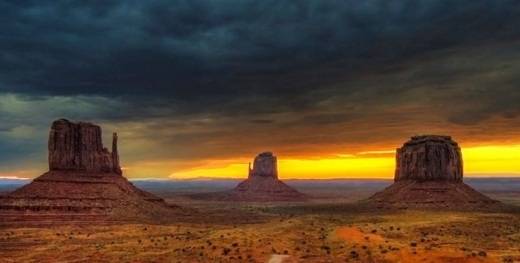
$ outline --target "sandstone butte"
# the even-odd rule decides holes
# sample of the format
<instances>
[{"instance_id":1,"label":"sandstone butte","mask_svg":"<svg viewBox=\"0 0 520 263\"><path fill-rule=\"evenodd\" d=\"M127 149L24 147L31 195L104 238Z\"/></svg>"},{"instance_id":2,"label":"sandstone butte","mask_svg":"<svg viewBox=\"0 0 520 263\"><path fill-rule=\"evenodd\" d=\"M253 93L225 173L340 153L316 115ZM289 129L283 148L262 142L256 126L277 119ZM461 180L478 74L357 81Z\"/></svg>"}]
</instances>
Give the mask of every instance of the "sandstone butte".
<instances>
[{"instance_id":1,"label":"sandstone butte","mask_svg":"<svg viewBox=\"0 0 520 263\"><path fill-rule=\"evenodd\" d=\"M382 191L375 194L368 199L368 203L381 208L446 208L469 209L488 208L496 206L498 202L489 198L475 190L463 182L463 165L461 149L458 144L449 136L429 135L414 136L396 151L396 165L394 183Z\"/></svg>"},{"instance_id":2,"label":"sandstone butte","mask_svg":"<svg viewBox=\"0 0 520 263\"><path fill-rule=\"evenodd\" d=\"M101 128L97 125L85 122L74 123L64 119L53 121L49 134L48 149L49 171L36 178L30 183L5 196L0 197L0 222L31 221L83 221L102 220L106 221L135 220L146 220L168 216L174 216L177 207L167 205L162 199L137 188L124 177L120 165L117 144L117 133L113 134L112 148L110 152L103 146Z\"/></svg>"},{"instance_id":3,"label":"sandstone butte","mask_svg":"<svg viewBox=\"0 0 520 263\"><path fill-rule=\"evenodd\" d=\"M227 200L260 202L271 201L305 201L308 197L287 185L278 178L277 157L270 152L263 152L256 156L253 163L253 168L250 164L248 178L240 183L223 198Z\"/></svg>"}]
</instances>

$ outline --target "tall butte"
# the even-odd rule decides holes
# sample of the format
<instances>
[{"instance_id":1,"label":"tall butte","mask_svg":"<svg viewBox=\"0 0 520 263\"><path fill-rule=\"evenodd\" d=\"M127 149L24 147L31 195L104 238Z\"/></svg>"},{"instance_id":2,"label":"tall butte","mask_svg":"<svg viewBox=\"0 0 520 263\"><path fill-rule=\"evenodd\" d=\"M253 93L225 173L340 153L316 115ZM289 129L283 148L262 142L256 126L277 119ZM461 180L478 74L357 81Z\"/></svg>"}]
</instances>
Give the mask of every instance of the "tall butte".
<instances>
[{"instance_id":1,"label":"tall butte","mask_svg":"<svg viewBox=\"0 0 520 263\"><path fill-rule=\"evenodd\" d=\"M270 152L263 152L256 156L253 164L253 168L249 167L249 173L248 178L240 183L232 190L228 194L225 199L229 200L242 201L302 201L306 200L306 196L286 184L278 179L277 157Z\"/></svg>"},{"instance_id":2,"label":"tall butte","mask_svg":"<svg viewBox=\"0 0 520 263\"><path fill-rule=\"evenodd\" d=\"M112 152L103 147L101 128L96 125L85 122L74 123L64 119L53 121L49 136L48 153L49 171L38 177L28 184L7 195L0 198L0 221L57 221L68 220L77 221L106 220L147 220L170 215L174 209L170 207L161 199L137 188L122 175L117 147L117 134L113 134Z\"/></svg>"},{"instance_id":3,"label":"tall butte","mask_svg":"<svg viewBox=\"0 0 520 263\"><path fill-rule=\"evenodd\" d=\"M85 122L73 123L65 119L61 119L53 122L49 135L48 148L49 171L62 171L83 172L91 174L110 173L121 175L122 173L119 162L119 157L117 149L117 134L113 133L112 153L103 146L101 138L101 129L99 126Z\"/></svg>"},{"instance_id":4,"label":"tall butte","mask_svg":"<svg viewBox=\"0 0 520 263\"><path fill-rule=\"evenodd\" d=\"M396 151L396 170L393 184L369 198L369 203L374 204L381 208L389 207L404 208L426 208L430 207L463 208L486 208L498 203L475 190L463 182L463 164L460 146L449 136L429 135L414 136Z\"/></svg>"}]
</instances>

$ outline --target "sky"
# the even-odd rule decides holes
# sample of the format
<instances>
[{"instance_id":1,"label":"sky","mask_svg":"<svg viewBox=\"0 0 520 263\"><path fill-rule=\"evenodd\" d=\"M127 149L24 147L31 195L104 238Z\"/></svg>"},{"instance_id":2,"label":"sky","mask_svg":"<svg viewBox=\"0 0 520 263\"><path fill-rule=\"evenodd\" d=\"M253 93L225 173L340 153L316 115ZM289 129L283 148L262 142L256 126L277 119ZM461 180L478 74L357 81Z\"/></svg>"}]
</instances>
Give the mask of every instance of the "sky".
<instances>
[{"instance_id":1,"label":"sky","mask_svg":"<svg viewBox=\"0 0 520 263\"><path fill-rule=\"evenodd\" d=\"M449 134L462 146L466 176L520 176L520 2L515 0L419 0L265 1L236 0L110 1L94 2L85 1L0 1L0 177L35 177L47 170L47 138L51 121L60 118L95 122L103 127L106 145L110 145L109 134L118 132L121 159L125 176L137 178L247 177L247 164L261 151L272 151L279 157L280 178L393 178L395 150L411 136L419 134Z\"/></svg>"}]
</instances>

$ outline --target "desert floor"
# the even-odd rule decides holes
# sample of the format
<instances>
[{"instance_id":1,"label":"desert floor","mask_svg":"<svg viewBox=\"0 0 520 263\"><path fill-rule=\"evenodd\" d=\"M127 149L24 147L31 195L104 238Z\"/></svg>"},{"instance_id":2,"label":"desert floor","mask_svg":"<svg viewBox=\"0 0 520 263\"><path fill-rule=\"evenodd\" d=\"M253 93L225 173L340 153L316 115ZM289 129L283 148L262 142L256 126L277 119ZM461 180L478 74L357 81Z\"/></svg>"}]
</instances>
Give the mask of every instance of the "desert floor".
<instances>
[{"instance_id":1,"label":"desert floor","mask_svg":"<svg viewBox=\"0 0 520 263\"><path fill-rule=\"evenodd\" d=\"M185 196L169 196L167 200L193 209L197 212L191 217L178 218L167 224L141 224L118 222L107 224L86 223L21 226L0 226L0 262L274 262L520 262L520 209L497 213L487 212L407 211L360 211L352 200L352 196L342 201L338 197L303 203L276 203L264 204L207 202L191 200ZM506 196L494 195L498 199L502 198L509 204L515 204L520 198L510 193Z\"/></svg>"}]
</instances>

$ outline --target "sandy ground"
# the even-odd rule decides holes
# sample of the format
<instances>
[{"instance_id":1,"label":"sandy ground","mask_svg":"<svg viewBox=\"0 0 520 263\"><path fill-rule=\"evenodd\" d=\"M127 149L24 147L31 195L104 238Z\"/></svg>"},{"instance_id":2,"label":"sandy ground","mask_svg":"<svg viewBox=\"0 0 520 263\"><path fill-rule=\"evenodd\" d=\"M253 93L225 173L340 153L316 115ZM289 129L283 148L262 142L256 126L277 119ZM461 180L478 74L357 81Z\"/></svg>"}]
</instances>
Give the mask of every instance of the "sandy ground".
<instances>
[{"instance_id":1,"label":"sandy ground","mask_svg":"<svg viewBox=\"0 0 520 263\"><path fill-rule=\"evenodd\" d=\"M389 253L380 260L395 262L411 263L416 262L425 262L425 261L433 263L452 262L468 263L475 262L498 262L498 259L493 257L469 257L461 250L448 247L440 247L436 250L432 250L430 247L424 248L416 248L412 245L411 248L406 248L398 249L399 253ZM365 233L357 227L341 227L336 230L336 235L347 242L349 242L357 244L368 249L373 249L379 246L386 247L390 250L393 249L392 245L388 245L383 236L375 234Z\"/></svg>"},{"instance_id":2,"label":"sandy ground","mask_svg":"<svg viewBox=\"0 0 520 263\"><path fill-rule=\"evenodd\" d=\"M259 206L245 205L232 211L247 211L246 215L257 216L255 223L226 222L222 220L213 224L206 222L180 222L162 225L136 224L99 225L65 225L38 227L0 227L0 262L215 262L428 262L520 262L520 214L456 212L410 211L395 213L364 213L329 207L323 210L307 209L303 206ZM231 211L223 209L218 216L208 213L207 219L222 217Z\"/></svg>"},{"instance_id":3,"label":"sandy ground","mask_svg":"<svg viewBox=\"0 0 520 263\"><path fill-rule=\"evenodd\" d=\"M149 224L121 222L102 224L95 223L69 224L62 222L33 223L29 225L0 224L0 262L255 262L280 262L284 263L301 262L504 262L520 262L520 209L497 213L482 212L416 211L365 211L357 209L352 203L369 195L371 191L359 189L358 194L337 190L331 198L328 189L318 189L312 193L322 198L306 203L243 203L198 201L179 195L164 196L168 201L198 211L192 217L172 218L170 223L160 224ZM520 195L510 191L506 194L499 192L493 196L510 204L520 204Z\"/></svg>"},{"instance_id":4,"label":"sandy ground","mask_svg":"<svg viewBox=\"0 0 520 263\"><path fill-rule=\"evenodd\" d=\"M280 263L287 262L290 258L290 256L288 255L284 255L274 254L269 258L268 263Z\"/></svg>"}]
</instances>

